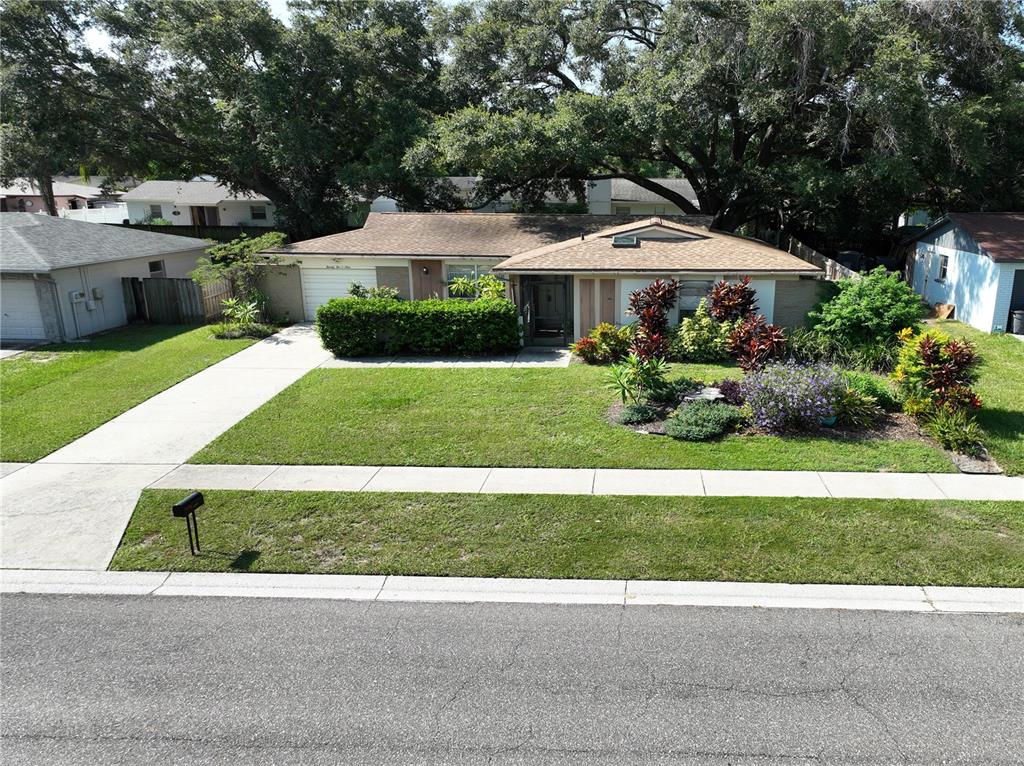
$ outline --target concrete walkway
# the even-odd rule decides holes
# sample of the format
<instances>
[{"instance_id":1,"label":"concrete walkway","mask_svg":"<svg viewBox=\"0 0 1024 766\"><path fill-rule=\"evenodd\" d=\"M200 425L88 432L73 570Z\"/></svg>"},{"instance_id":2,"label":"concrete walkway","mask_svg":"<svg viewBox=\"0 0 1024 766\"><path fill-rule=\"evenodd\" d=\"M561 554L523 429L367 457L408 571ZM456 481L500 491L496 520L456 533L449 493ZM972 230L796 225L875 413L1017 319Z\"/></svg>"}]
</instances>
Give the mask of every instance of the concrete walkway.
<instances>
[{"instance_id":1,"label":"concrete walkway","mask_svg":"<svg viewBox=\"0 0 1024 766\"><path fill-rule=\"evenodd\" d=\"M141 490L181 464L202 447L305 374L331 357L310 326L293 326L203 370L110 421L30 466L3 465L0 556L4 568L104 569L116 549Z\"/></svg>"},{"instance_id":2,"label":"concrete walkway","mask_svg":"<svg viewBox=\"0 0 1024 766\"><path fill-rule=\"evenodd\" d=\"M516 354L485 357L404 357L400 356L369 358L331 358L322 364L322 368L514 368L554 368L567 367L571 359L571 354L568 349L554 348L525 348Z\"/></svg>"},{"instance_id":3,"label":"concrete walkway","mask_svg":"<svg viewBox=\"0 0 1024 766\"><path fill-rule=\"evenodd\" d=\"M988 500L1024 501L1024 478L987 475L947 474L781 471L497 468L367 466L189 465L180 465L149 485L155 488L202 489L490 493L678 496L740 496Z\"/></svg>"},{"instance_id":4,"label":"concrete walkway","mask_svg":"<svg viewBox=\"0 0 1024 766\"><path fill-rule=\"evenodd\" d=\"M367 601L531 603L576 605L589 604L624 606L644 605L876 610L887 611L1024 613L1024 589L918 586L884 586L676 581L540 579L359 575L315 575L234 573L102 572L84 571L0 570L0 593L32 593L335 599Z\"/></svg>"}]
</instances>

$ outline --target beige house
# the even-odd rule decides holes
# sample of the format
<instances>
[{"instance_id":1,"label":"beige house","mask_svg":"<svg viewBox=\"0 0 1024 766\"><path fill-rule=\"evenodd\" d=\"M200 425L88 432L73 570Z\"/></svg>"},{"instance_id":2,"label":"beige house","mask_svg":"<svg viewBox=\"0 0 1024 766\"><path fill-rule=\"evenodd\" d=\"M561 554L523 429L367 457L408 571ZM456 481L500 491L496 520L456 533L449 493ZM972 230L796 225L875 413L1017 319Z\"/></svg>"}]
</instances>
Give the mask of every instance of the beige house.
<instances>
[{"instance_id":1,"label":"beige house","mask_svg":"<svg viewBox=\"0 0 1024 766\"><path fill-rule=\"evenodd\" d=\"M601 215L525 215L501 213L370 213L364 228L296 243L272 251L279 263L269 267L266 287L276 313L312 321L318 307L331 298L347 296L353 284L394 286L404 298L448 297L448 285L455 277L493 274L508 281L509 294L520 308L527 343L566 343L581 337L602 320L624 325L634 320L627 312L630 293L659 278L676 278L682 285L674 322L691 313L716 280L749 276L767 320L789 325L800 324L817 297L821 270L799 258L755 240L708 230L706 216L632 217Z\"/></svg>"}]
</instances>

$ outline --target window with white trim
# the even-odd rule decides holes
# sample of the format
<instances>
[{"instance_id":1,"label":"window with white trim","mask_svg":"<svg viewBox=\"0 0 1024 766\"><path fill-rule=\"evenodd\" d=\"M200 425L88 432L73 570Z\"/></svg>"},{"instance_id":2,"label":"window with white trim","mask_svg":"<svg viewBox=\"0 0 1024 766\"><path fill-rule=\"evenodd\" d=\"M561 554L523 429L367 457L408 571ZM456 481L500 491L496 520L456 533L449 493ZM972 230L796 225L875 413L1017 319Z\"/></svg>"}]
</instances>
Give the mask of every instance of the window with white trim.
<instances>
[{"instance_id":1,"label":"window with white trim","mask_svg":"<svg viewBox=\"0 0 1024 766\"><path fill-rule=\"evenodd\" d=\"M694 314L701 300L705 298L712 289L714 282L701 280L699 281L681 281L679 285L678 298L679 319L681 320Z\"/></svg>"},{"instance_id":2,"label":"window with white trim","mask_svg":"<svg viewBox=\"0 0 1024 766\"><path fill-rule=\"evenodd\" d=\"M148 261L148 268L150 277L165 277L165 264L163 260Z\"/></svg>"},{"instance_id":3,"label":"window with white trim","mask_svg":"<svg viewBox=\"0 0 1024 766\"><path fill-rule=\"evenodd\" d=\"M941 255L940 257L938 271L937 281L945 281L948 273L948 265L949 257L946 255Z\"/></svg>"},{"instance_id":4,"label":"window with white trim","mask_svg":"<svg viewBox=\"0 0 1024 766\"><path fill-rule=\"evenodd\" d=\"M447 277L447 285L449 285L457 278L461 277L471 280L475 280L485 275L491 274L492 264L450 263L446 265ZM506 277L502 275L494 275L506 282ZM449 293L449 297L466 297L464 296L451 296Z\"/></svg>"},{"instance_id":5,"label":"window with white trim","mask_svg":"<svg viewBox=\"0 0 1024 766\"><path fill-rule=\"evenodd\" d=\"M630 206L614 206L614 215L630 215Z\"/></svg>"},{"instance_id":6,"label":"window with white trim","mask_svg":"<svg viewBox=\"0 0 1024 766\"><path fill-rule=\"evenodd\" d=\"M153 218L162 218L162 206L159 204L152 204L149 206L150 216Z\"/></svg>"},{"instance_id":7,"label":"window with white trim","mask_svg":"<svg viewBox=\"0 0 1024 766\"><path fill-rule=\"evenodd\" d=\"M267 220L267 207L259 204L258 206L250 206L250 217L254 220Z\"/></svg>"}]
</instances>

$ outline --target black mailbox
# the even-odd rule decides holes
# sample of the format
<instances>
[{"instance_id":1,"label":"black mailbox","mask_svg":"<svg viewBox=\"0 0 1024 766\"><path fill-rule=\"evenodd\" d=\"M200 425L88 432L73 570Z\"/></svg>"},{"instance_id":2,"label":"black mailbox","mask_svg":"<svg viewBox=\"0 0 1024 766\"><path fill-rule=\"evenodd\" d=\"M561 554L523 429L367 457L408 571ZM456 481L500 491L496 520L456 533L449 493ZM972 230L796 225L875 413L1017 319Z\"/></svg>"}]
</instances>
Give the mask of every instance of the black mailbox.
<instances>
[{"instance_id":1,"label":"black mailbox","mask_svg":"<svg viewBox=\"0 0 1024 766\"><path fill-rule=\"evenodd\" d=\"M190 514L194 514L195 511L204 504L204 495L200 492L193 492L173 505L172 510L174 517L186 517Z\"/></svg>"},{"instance_id":2,"label":"black mailbox","mask_svg":"<svg viewBox=\"0 0 1024 766\"><path fill-rule=\"evenodd\" d=\"M197 521L195 511L204 505L204 495L200 492L193 492L172 506L172 513L174 517L185 519L187 528L191 553L194 557L200 550Z\"/></svg>"}]
</instances>

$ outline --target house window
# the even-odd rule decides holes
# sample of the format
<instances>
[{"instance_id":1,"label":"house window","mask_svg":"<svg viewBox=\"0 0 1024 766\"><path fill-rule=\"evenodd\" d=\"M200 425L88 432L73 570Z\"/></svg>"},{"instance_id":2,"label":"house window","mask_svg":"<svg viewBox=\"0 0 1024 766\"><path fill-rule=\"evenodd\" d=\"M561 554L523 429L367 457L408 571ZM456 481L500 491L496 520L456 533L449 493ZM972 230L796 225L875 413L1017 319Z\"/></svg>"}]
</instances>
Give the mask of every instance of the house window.
<instances>
[{"instance_id":1,"label":"house window","mask_svg":"<svg viewBox=\"0 0 1024 766\"><path fill-rule=\"evenodd\" d=\"M614 215L630 215L630 206L614 206Z\"/></svg>"},{"instance_id":2,"label":"house window","mask_svg":"<svg viewBox=\"0 0 1024 766\"><path fill-rule=\"evenodd\" d=\"M654 208L654 215L664 215L666 212L666 206L662 205L656 205Z\"/></svg>"},{"instance_id":3,"label":"house window","mask_svg":"<svg viewBox=\"0 0 1024 766\"><path fill-rule=\"evenodd\" d=\"M150 216L152 218L162 218L162 206L158 204L152 204L149 206Z\"/></svg>"},{"instance_id":4,"label":"house window","mask_svg":"<svg viewBox=\"0 0 1024 766\"><path fill-rule=\"evenodd\" d=\"M949 256L943 255L940 257L937 281L945 281L947 276Z\"/></svg>"},{"instance_id":5,"label":"house window","mask_svg":"<svg viewBox=\"0 0 1024 766\"><path fill-rule=\"evenodd\" d=\"M250 217L254 220L267 220L267 211L266 206L259 205L261 206L250 206Z\"/></svg>"},{"instance_id":6,"label":"house window","mask_svg":"<svg viewBox=\"0 0 1024 766\"><path fill-rule=\"evenodd\" d=\"M149 261L148 264L149 276L154 277L161 278L165 276L165 265L163 260L156 260L154 261Z\"/></svg>"},{"instance_id":7,"label":"house window","mask_svg":"<svg viewBox=\"0 0 1024 766\"><path fill-rule=\"evenodd\" d=\"M474 280L491 273L491 265L485 264L447 264L447 283L450 285L456 278L463 277L470 280ZM449 297L471 297L469 296L451 296L449 293Z\"/></svg>"},{"instance_id":8,"label":"house window","mask_svg":"<svg viewBox=\"0 0 1024 766\"><path fill-rule=\"evenodd\" d=\"M678 296L679 316L680 320L693 315L699 305L700 301L708 295L714 283L711 281L681 281Z\"/></svg>"}]
</instances>

